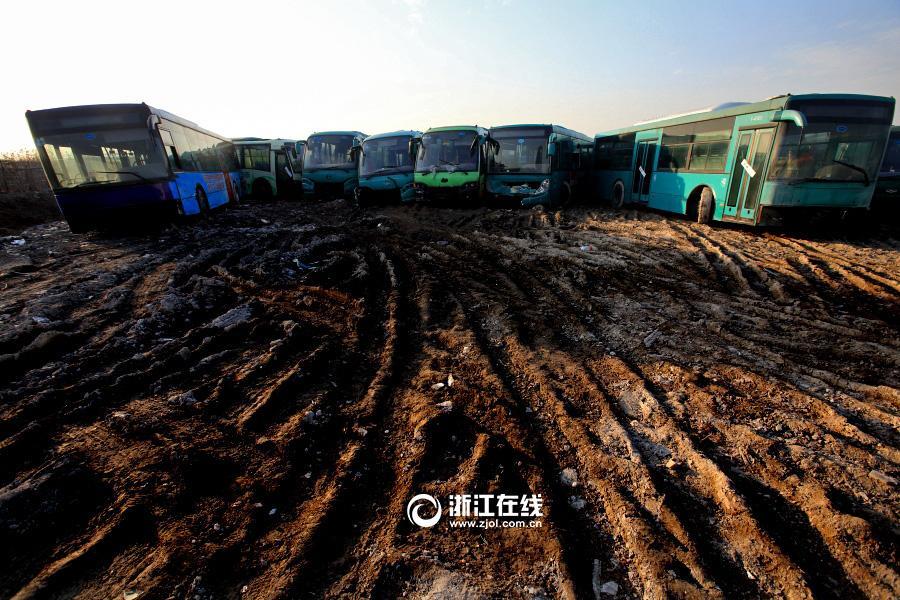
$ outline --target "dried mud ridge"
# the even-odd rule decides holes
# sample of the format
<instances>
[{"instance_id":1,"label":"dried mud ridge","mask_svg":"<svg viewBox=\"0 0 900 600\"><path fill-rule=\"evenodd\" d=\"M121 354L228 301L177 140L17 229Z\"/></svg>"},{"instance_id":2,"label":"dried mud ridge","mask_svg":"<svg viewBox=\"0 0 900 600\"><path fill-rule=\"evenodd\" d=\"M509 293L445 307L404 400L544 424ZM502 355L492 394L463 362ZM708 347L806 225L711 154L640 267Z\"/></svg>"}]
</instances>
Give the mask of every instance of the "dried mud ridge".
<instances>
[{"instance_id":1,"label":"dried mud ridge","mask_svg":"<svg viewBox=\"0 0 900 600\"><path fill-rule=\"evenodd\" d=\"M72 236L60 223L31 229L23 246L3 245L0 284L0 598L159 598L448 597L591 598L617 588L619 597L667 598L891 598L900 595L897 561L900 398L900 242L887 233L860 240L818 239L704 226L647 213L576 209L558 213L390 207L360 212L338 203L244 207L143 237ZM415 527L406 520L406 501L422 491L443 498L452 493L541 493L546 503L543 528L471 530ZM559 475L571 467L578 475L574 488ZM451 374L453 386L433 390Z\"/></svg>"}]
</instances>

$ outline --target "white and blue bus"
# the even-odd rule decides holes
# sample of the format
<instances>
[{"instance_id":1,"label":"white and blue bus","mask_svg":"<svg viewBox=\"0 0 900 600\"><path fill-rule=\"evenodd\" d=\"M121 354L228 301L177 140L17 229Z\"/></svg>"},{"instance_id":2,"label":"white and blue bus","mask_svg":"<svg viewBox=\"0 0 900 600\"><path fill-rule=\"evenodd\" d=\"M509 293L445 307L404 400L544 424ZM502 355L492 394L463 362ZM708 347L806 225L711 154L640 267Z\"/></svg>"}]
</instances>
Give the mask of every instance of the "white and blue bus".
<instances>
[{"instance_id":1,"label":"white and blue bus","mask_svg":"<svg viewBox=\"0 0 900 600\"><path fill-rule=\"evenodd\" d=\"M46 175L61 211L73 231L83 231L92 227L122 225L152 216L195 215L238 200L240 174L234 146L229 139L206 130L189 121L142 103L75 106L26 112L26 116Z\"/></svg>"}]
</instances>

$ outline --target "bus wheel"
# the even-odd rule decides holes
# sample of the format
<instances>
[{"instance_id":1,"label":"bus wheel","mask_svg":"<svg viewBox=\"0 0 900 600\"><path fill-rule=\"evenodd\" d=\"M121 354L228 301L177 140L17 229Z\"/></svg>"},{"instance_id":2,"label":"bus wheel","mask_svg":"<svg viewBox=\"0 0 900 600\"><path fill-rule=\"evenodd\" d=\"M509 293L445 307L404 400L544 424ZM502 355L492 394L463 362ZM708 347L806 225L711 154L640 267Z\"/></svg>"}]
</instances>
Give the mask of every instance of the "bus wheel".
<instances>
[{"instance_id":1,"label":"bus wheel","mask_svg":"<svg viewBox=\"0 0 900 600\"><path fill-rule=\"evenodd\" d=\"M569 205L571 200L571 195L569 187L567 185L563 185L562 190L561 188L560 195L559 208L565 207Z\"/></svg>"},{"instance_id":2,"label":"bus wheel","mask_svg":"<svg viewBox=\"0 0 900 600\"><path fill-rule=\"evenodd\" d=\"M263 179L258 179L253 183L252 192L253 197L257 200L270 200L273 196L273 192L271 186Z\"/></svg>"},{"instance_id":3,"label":"bus wheel","mask_svg":"<svg viewBox=\"0 0 900 600\"><path fill-rule=\"evenodd\" d=\"M210 209L207 196L203 188L198 186L196 192L196 198L199 208L200 214L206 214Z\"/></svg>"},{"instance_id":4,"label":"bus wheel","mask_svg":"<svg viewBox=\"0 0 900 600\"><path fill-rule=\"evenodd\" d=\"M697 211L697 222L703 224L708 224L712 220L712 216L714 212L714 199L710 188L704 187L701 192L700 198Z\"/></svg>"},{"instance_id":5,"label":"bus wheel","mask_svg":"<svg viewBox=\"0 0 900 600\"><path fill-rule=\"evenodd\" d=\"M611 198L611 204L612 208L619 209L624 205L624 186L621 181L617 181L613 187Z\"/></svg>"}]
</instances>

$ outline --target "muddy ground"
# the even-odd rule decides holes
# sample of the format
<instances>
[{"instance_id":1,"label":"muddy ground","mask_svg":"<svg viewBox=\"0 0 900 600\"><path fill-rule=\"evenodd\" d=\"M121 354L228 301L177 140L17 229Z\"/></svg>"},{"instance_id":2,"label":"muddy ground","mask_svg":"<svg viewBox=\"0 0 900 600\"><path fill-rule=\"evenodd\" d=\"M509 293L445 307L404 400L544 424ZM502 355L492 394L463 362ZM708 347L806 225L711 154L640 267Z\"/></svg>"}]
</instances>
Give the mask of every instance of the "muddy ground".
<instances>
[{"instance_id":1,"label":"muddy ground","mask_svg":"<svg viewBox=\"0 0 900 600\"><path fill-rule=\"evenodd\" d=\"M0 268L0 597L135 598L608 598L897 597L900 593L897 556L900 462L900 241L891 231L850 239L704 226L647 212L575 208L558 213L393 207L356 210L341 202L243 207L138 236L72 235L61 222L31 228L19 247L4 240ZM446 518L428 530L407 521L405 504L418 492L444 499L458 493L541 494L545 505L541 528L453 529Z\"/></svg>"}]
</instances>

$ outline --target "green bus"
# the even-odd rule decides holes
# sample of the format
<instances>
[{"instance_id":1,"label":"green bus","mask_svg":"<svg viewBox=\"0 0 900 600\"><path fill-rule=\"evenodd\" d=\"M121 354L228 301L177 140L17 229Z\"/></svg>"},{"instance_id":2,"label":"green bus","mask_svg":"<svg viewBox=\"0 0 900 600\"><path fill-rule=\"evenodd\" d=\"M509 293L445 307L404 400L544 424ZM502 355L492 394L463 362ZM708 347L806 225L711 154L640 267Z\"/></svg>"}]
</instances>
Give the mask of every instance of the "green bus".
<instances>
[{"instance_id":1,"label":"green bus","mask_svg":"<svg viewBox=\"0 0 900 600\"><path fill-rule=\"evenodd\" d=\"M894 98L862 95L836 94L787 95L753 103L733 103L703 111L644 123L594 136L595 190L616 208L628 203L686 215L702 223L728 221L750 224L776 224L828 210L842 214L867 211L872 198L876 175L886 147L895 105Z\"/></svg>"},{"instance_id":2,"label":"green bus","mask_svg":"<svg viewBox=\"0 0 900 600\"><path fill-rule=\"evenodd\" d=\"M276 197L286 197L298 195L300 187L300 161L297 155L297 140L285 139L269 139L248 137L232 139L240 162L241 196L264 200Z\"/></svg>"},{"instance_id":3,"label":"green bus","mask_svg":"<svg viewBox=\"0 0 900 600\"><path fill-rule=\"evenodd\" d=\"M303 175L301 180L304 197L333 198L352 198L358 181L358 153L352 150L359 147L367 135L358 131L329 131L314 133L307 139L303 158Z\"/></svg>"},{"instance_id":4,"label":"green bus","mask_svg":"<svg viewBox=\"0 0 900 600\"><path fill-rule=\"evenodd\" d=\"M487 198L493 202L512 202L526 207L538 205L553 207L565 204L571 199L585 191L591 163L590 158L593 146L593 139L584 134L556 125L529 124L492 127L489 132L488 149L489 158L486 185Z\"/></svg>"},{"instance_id":5,"label":"green bus","mask_svg":"<svg viewBox=\"0 0 900 600\"><path fill-rule=\"evenodd\" d=\"M373 135L366 138L358 148L359 157L358 186L355 191L356 199L361 206L374 203L412 200L414 196L413 184L415 155L422 133L414 130L403 130Z\"/></svg>"},{"instance_id":6,"label":"green bus","mask_svg":"<svg viewBox=\"0 0 900 600\"><path fill-rule=\"evenodd\" d=\"M456 204L463 202L474 202L480 200L484 193L487 160L486 149L488 130L480 126L460 125L433 128L429 129L422 135L417 154L413 185L415 201L423 201Z\"/></svg>"},{"instance_id":7,"label":"green bus","mask_svg":"<svg viewBox=\"0 0 900 600\"><path fill-rule=\"evenodd\" d=\"M872 211L900 213L900 126L893 126L891 132L887 148L881 166L872 203Z\"/></svg>"}]
</instances>

